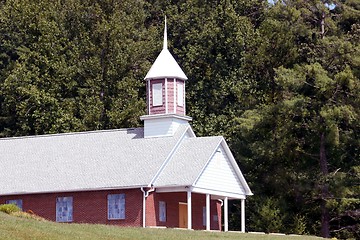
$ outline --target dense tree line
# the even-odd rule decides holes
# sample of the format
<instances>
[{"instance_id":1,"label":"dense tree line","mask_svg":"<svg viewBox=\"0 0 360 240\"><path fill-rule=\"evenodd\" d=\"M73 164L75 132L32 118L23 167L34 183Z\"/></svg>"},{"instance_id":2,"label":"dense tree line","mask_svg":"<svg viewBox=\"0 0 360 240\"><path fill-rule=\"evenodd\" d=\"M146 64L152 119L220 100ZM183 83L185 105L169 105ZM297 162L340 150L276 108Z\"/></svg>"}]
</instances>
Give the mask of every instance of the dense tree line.
<instances>
[{"instance_id":1,"label":"dense tree line","mask_svg":"<svg viewBox=\"0 0 360 240\"><path fill-rule=\"evenodd\" d=\"M168 16L170 49L188 77L187 94L188 115L193 117L192 125L197 135L224 135L228 142L255 195L249 198L247 210L248 231L285 232L347 238L359 238L360 192L360 2L356 0L280 0L271 5L265 0L136 0L31 0L0 0L0 137L141 126L139 117L145 113L145 85L143 78L161 49L164 14ZM239 210L236 201L232 211L231 225L234 230L239 227Z\"/></svg>"}]
</instances>

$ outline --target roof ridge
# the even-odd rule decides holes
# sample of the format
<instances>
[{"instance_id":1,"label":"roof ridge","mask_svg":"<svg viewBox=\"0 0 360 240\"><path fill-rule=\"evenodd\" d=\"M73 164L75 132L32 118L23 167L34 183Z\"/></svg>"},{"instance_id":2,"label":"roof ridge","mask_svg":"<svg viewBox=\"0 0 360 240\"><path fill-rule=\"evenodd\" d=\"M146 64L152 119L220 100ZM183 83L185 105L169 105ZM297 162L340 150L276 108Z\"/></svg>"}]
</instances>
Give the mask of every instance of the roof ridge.
<instances>
[{"instance_id":1,"label":"roof ridge","mask_svg":"<svg viewBox=\"0 0 360 240\"><path fill-rule=\"evenodd\" d=\"M12 140L23 139L39 138L52 137L63 136L74 135L91 134L95 133L112 132L126 131L130 130L134 130L143 129L143 127L138 127L140 128L129 128L111 129L94 130L88 131L73 132L57 133L50 134L36 135L22 136L8 137L0 138L0 141Z\"/></svg>"},{"instance_id":2,"label":"roof ridge","mask_svg":"<svg viewBox=\"0 0 360 240\"><path fill-rule=\"evenodd\" d=\"M199 136L197 137L198 139L201 138L199 139L206 138L225 138L221 135L217 135L219 136Z\"/></svg>"}]
</instances>

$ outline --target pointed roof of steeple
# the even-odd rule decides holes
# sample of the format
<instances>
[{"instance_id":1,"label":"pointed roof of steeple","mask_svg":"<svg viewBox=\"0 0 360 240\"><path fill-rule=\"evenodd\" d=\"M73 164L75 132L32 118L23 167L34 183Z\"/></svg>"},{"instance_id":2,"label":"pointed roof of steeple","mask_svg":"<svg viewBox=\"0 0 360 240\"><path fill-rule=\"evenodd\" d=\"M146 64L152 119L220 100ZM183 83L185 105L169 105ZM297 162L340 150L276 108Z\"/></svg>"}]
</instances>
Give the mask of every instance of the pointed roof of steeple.
<instances>
[{"instance_id":1,"label":"pointed roof of steeple","mask_svg":"<svg viewBox=\"0 0 360 240\"><path fill-rule=\"evenodd\" d=\"M167 35L166 16L165 18L164 39L163 48L161 52L155 61L145 77L145 81L146 79L161 78L176 78L184 80L188 80L185 74L180 67L174 58L171 54L168 49L167 42Z\"/></svg>"}]
</instances>

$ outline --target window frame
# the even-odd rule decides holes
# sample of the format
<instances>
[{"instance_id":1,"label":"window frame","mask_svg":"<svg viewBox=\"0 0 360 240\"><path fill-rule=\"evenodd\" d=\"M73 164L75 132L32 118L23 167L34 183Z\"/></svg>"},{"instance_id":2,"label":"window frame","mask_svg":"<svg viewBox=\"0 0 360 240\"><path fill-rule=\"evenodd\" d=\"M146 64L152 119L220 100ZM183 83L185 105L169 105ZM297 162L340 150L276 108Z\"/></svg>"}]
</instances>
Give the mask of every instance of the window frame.
<instances>
[{"instance_id":1,"label":"window frame","mask_svg":"<svg viewBox=\"0 0 360 240\"><path fill-rule=\"evenodd\" d=\"M206 226L206 206L203 206L202 216L202 220L203 226Z\"/></svg>"},{"instance_id":2,"label":"window frame","mask_svg":"<svg viewBox=\"0 0 360 240\"><path fill-rule=\"evenodd\" d=\"M176 92L177 96L177 105L181 107L185 106L184 105L184 85L180 83L177 83L177 94Z\"/></svg>"},{"instance_id":3,"label":"window frame","mask_svg":"<svg viewBox=\"0 0 360 240\"><path fill-rule=\"evenodd\" d=\"M125 194L123 193L121 194L108 194L107 197L107 216L108 220L122 220L126 219L126 207Z\"/></svg>"},{"instance_id":4,"label":"window frame","mask_svg":"<svg viewBox=\"0 0 360 240\"><path fill-rule=\"evenodd\" d=\"M162 222L166 222L167 220L166 202L164 201L159 201L159 221Z\"/></svg>"},{"instance_id":5,"label":"window frame","mask_svg":"<svg viewBox=\"0 0 360 240\"><path fill-rule=\"evenodd\" d=\"M6 203L7 204L11 204L16 205L22 212L23 208L23 200L21 199L12 199L10 200L6 200L5 204Z\"/></svg>"},{"instance_id":6,"label":"window frame","mask_svg":"<svg viewBox=\"0 0 360 240\"><path fill-rule=\"evenodd\" d=\"M152 86L152 105L155 106L162 106L163 104L163 83L153 83Z\"/></svg>"},{"instance_id":7,"label":"window frame","mask_svg":"<svg viewBox=\"0 0 360 240\"><path fill-rule=\"evenodd\" d=\"M56 200L56 222L73 222L73 198L72 196L68 196L66 197L57 197Z\"/></svg>"}]
</instances>

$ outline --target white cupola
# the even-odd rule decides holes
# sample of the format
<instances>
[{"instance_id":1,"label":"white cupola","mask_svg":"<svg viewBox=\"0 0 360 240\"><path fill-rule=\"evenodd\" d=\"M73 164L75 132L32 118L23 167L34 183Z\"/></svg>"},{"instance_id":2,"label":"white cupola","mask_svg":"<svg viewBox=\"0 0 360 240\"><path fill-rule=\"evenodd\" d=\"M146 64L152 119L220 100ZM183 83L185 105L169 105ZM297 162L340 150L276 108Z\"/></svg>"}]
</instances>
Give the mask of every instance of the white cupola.
<instances>
[{"instance_id":1,"label":"white cupola","mask_svg":"<svg viewBox=\"0 0 360 240\"><path fill-rule=\"evenodd\" d=\"M166 17L165 17L164 40L162 50L145 77L147 94L147 115L140 117L144 122L144 137L170 136L173 135L178 127L183 124L187 124L192 119L186 115L185 92L185 82L187 78L185 74L169 51L167 41L167 34Z\"/></svg>"}]
</instances>

